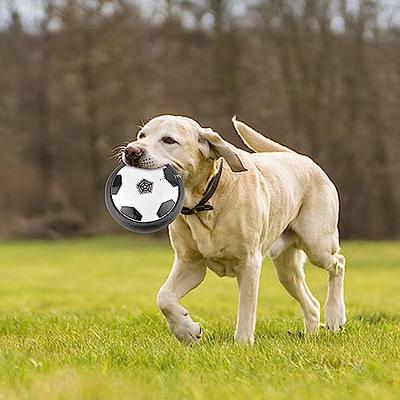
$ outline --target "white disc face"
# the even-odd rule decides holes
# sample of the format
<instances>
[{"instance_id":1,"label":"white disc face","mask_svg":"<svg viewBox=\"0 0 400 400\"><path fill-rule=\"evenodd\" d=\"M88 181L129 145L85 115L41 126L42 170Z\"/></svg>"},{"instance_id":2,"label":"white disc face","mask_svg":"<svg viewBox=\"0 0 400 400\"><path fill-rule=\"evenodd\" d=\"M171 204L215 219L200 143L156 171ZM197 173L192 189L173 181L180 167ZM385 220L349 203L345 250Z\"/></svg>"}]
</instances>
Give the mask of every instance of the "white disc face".
<instances>
[{"instance_id":1,"label":"white disc face","mask_svg":"<svg viewBox=\"0 0 400 400\"><path fill-rule=\"evenodd\" d=\"M116 194L111 195L112 200L116 208L126 216L123 207L132 207L141 215L140 222L151 222L160 219L160 215L158 215L160 208L164 203L172 200L175 206L178 199L179 193L179 186L172 186L164 176L164 168L152 169L142 169L125 166L118 171L117 176L121 174L121 185Z\"/></svg>"}]
</instances>

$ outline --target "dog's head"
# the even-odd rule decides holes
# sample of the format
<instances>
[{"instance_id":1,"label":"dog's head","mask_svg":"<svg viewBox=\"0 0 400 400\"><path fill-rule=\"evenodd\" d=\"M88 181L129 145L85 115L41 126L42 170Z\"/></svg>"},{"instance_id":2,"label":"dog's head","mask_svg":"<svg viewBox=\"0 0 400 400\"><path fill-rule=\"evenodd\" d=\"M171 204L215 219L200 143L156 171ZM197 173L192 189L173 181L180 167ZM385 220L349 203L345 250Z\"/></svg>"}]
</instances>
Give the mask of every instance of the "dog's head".
<instances>
[{"instance_id":1,"label":"dog's head","mask_svg":"<svg viewBox=\"0 0 400 400\"><path fill-rule=\"evenodd\" d=\"M164 115L152 119L139 130L136 140L128 144L123 151L123 160L125 164L141 168L158 168L170 163L182 176L186 177L197 171L205 160L215 160L222 156L234 173L246 170L235 147L221 138L221 136L209 128L203 128L195 121L187 117Z\"/></svg>"}]
</instances>

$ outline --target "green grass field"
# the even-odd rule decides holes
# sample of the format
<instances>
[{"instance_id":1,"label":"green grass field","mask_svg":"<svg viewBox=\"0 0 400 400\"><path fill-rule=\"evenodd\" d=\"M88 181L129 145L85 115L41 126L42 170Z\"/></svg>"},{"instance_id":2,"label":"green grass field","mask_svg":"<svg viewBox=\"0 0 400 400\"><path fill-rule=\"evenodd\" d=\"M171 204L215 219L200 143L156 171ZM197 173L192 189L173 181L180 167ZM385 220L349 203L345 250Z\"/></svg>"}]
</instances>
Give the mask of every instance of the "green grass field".
<instances>
[{"instance_id":1,"label":"green grass field","mask_svg":"<svg viewBox=\"0 0 400 400\"><path fill-rule=\"evenodd\" d=\"M155 305L156 292L169 272L173 254L167 243L151 241L131 235L50 242L0 242L0 399L105 399L289 399L400 399L400 242L346 242L341 245L347 258L346 294L349 321L344 331L336 335L322 330L318 337L303 337L300 309L278 283L271 264L267 259L264 265L259 300L256 343L253 347L233 344L237 299L236 282L232 279L222 279L209 272L204 284L185 298L182 303L191 311L193 319L201 322L206 333L201 342L193 346L185 346L172 337ZM320 301L324 301L326 286L326 272L307 264L306 270L309 285Z\"/></svg>"}]
</instances>

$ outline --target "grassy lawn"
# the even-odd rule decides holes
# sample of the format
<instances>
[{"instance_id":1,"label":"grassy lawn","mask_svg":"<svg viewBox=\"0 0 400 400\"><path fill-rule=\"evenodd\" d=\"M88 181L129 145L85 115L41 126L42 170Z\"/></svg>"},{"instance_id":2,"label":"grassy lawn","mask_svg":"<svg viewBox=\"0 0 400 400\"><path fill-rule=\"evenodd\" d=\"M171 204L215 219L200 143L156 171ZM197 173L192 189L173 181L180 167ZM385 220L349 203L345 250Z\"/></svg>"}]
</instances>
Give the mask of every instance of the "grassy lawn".
<instances>
[{"instance_id":1,"label":"grassy lawn","mask_svg":"<svg viewBox=\"0 0 400 400\"><path fill-rule=\"evenodd\" d=\"M185 346L172 337L155 305L156 293L169 271L173 255L167 244L132 235L51 242L0 242L0 399L149 399L364 399L400 399L400 242L346 242L341 245L347 260L346 294L349 321L344 332L335 335L323 330L318 337L306 338L301 334L302 322L298 306L277 282L271 263L266 259L260 289L256 343L253 347L233 344L237 297L236 282L232 279L222 279L209 272L204 284L185 298L183 303L191 312L193 319L201 322L206 333L199 345ZM326 273L317 268L307 264L308 283L315 295L323 302L326 290Z\"/></svg>"}]
</instances>

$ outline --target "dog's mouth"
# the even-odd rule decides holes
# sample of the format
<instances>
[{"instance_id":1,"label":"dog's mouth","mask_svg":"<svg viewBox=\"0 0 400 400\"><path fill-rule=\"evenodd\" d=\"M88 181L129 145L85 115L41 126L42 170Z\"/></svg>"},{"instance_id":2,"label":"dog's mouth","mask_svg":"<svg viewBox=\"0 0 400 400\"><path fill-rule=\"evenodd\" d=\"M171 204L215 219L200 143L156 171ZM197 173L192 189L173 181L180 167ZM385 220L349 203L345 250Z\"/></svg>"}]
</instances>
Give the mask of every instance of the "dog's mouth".
<instances>
[{"instance_id":1,"label":"dog's mouth","mask_svg":"<svg viewBox=\"0 0 400 400\"><path fill-rule=\"evenodd\" d=\"M127 156L123 151L121 159L124 164L128 166L145 169L155 169L161 167L152 158L148 156L144 153L139 157L131 157Z\"/></svg>"},{"instance_id":2,"label":"dog's mouth","mask_svg":"<svg viewBox=\"0 0 400 400\"><path fill-rule=\"evenodd\" d=\"M144 169L155 169L160 167L162 167L156 164L153 160L149 159L144 159L139 161L125 160L123 157L123 163L128 166Z\"/></svg>"},{"instance_id":3,"label":"dog's mouth","mask_svg":"<svg viewBox=\"0 0 400 400\"><path fill-rule=\"evenodd\" d=\"M120 161L127 166L144 169L154 169L161 168L168 164L172 166L179 174L183 174L185 170L183 164L176 160L165 160L165 162L160 161L156 161L151 157L144 153L139 157L131 157L127 156L123 150L121 153Z\"/></svg>"}]
</instances>

